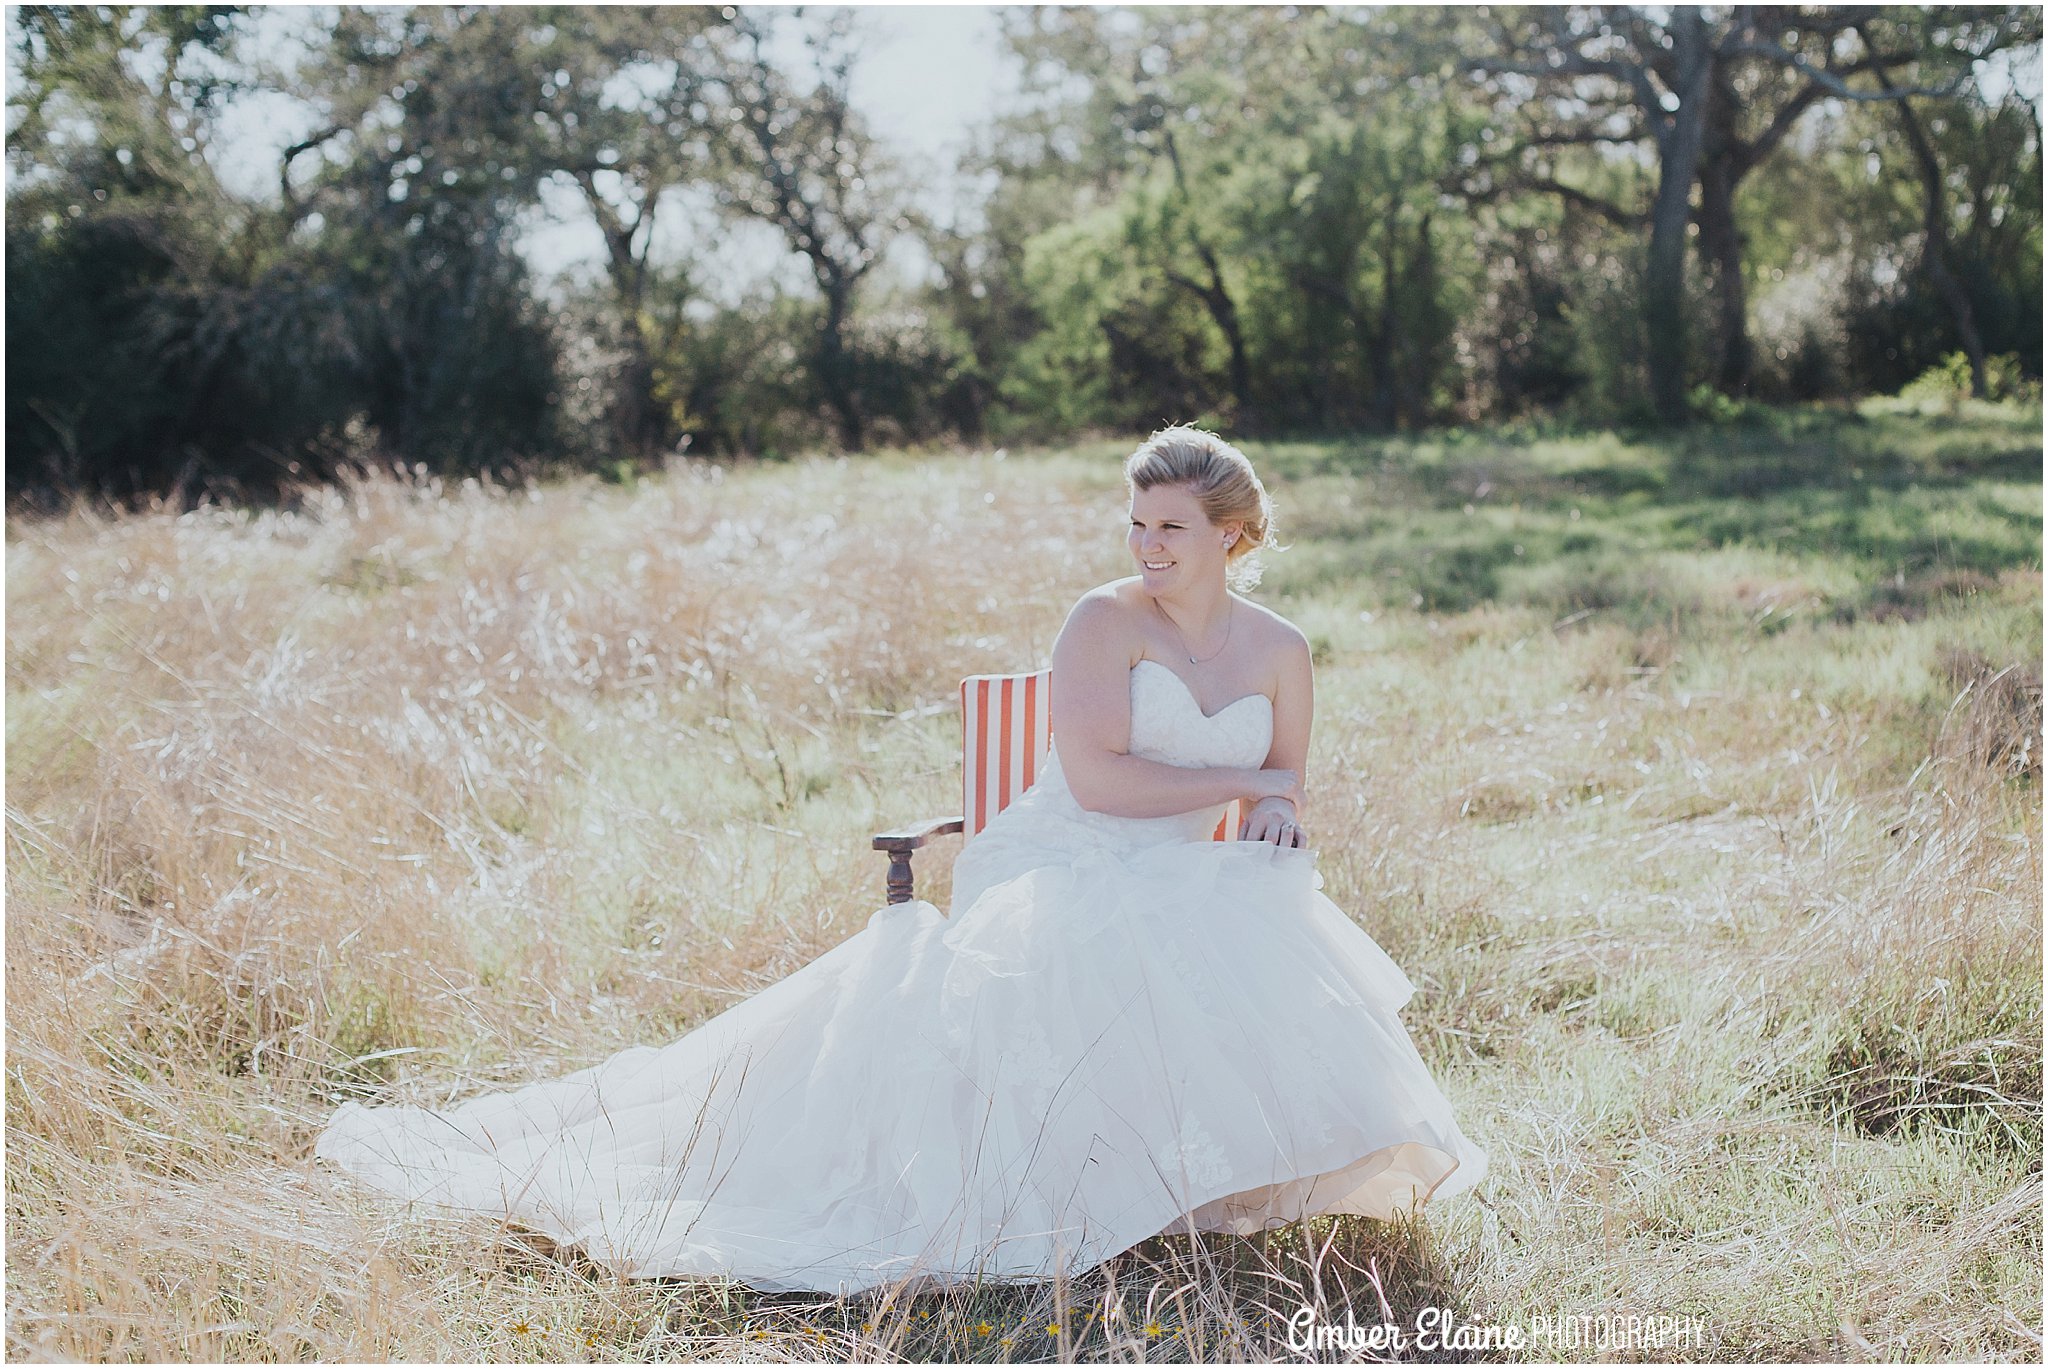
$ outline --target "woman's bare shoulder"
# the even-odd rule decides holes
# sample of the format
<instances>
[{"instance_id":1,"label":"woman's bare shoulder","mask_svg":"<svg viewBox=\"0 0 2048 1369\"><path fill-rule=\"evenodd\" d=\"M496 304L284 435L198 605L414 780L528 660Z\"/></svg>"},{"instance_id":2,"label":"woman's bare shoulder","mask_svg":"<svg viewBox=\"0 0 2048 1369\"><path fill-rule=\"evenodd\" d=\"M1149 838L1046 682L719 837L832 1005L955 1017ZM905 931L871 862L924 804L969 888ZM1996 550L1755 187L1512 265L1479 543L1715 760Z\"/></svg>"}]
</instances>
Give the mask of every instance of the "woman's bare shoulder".
<instances>
[{"instance_id":1,"label":"woman's bare shoulder","mask_svg":"<svg viewBox=\"0 0 2048 1369\"><path fill-rule=\"evenodd\" d=\"M1109 580L1082 594L1073 603L1073 613L1084 611L1110 619L1120 619L1135 609L1143 609L1143 603L1138 603L1145 590L1139 576L1125 576L1120 580Z\"/></svg>"},{"instance_id":2,"label":"woman's bare shoulder","mask_svg":"<svg viewBox=\"0 0 2048 1369\"><path fill-rule=\"evenodd\" d=\"M1270 608L1240 596L1234 596L1243 608L1250 611L1250 620L1262 649L1273 653L1297 649L1306 651L1309 645L1305 634L1287 618Z\"/></svg>"},{"instance_id":3,"label":"woman's bare shoulder","mask_svg":"<svg viewBox=\"0 0 2048 1369\"><path fill-rule=\"evenodd\" d=\"M1084 616L1101 622L1127 622L1129 613L1143 606L1139 601L1142 591L1140 578L1133 576L1099 585L1083 593L1070 611L1070 619Z\"/></svg>"},{"instance_id":4,"label":"woman's bare shoulder","mask_svg":"<svg viewBox=\"0 0 2048 1369\"><path fill-rule=\"evenodd\" d=\"M1097 586L1083 593L1071 607L1061 637L1078 637L1099 648L1111 648L1134 641L1132 612L1137 606L1133 601L1133 592L1139 583L1137 576Z\"/></svg>"},{"instance_id":5,"label":"woman's bare shoulder","mask_svg":"<svg viewBox=\"0 0 2048 1369\"><path fill-rule=\"evenodd\" d=\"M1237 602L1250 611L1257 654L1277 664L1291 657L1297 665L1313 658L1307 635L1282 615L1238 595Z\"/></svg>"}]
</instances>

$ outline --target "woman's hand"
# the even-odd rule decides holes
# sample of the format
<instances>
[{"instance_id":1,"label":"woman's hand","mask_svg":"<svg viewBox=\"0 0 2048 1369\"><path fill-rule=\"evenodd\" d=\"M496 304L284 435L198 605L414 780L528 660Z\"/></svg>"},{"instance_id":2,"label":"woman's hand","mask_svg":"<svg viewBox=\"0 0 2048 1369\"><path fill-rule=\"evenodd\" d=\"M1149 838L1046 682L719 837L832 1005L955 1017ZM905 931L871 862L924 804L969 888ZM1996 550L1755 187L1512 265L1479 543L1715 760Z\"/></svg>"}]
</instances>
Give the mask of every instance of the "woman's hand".
<instances>
[{"instance_id":1,"label":"woman's hand","mask_svg":"<svg viewBox=\"0 0 2048 1369\"><path fill-rule=\"evenodd\" d=\"M1266 768L1256 772L1256 784L1247 795L1256 804L1277 801L1286 803L1294 812L1287 814L1292 819L1305 805L1305 796L1300 773L1294 769Z\"/></svg>"},{"instance_id":2,"label":"woman's hand","mask_svg":"<svg viewBox=\"0 0 2048 1369\"><path fill-rule=\"evenodd\" d=\"M1240 836L1241 840L1269 842L1278 846L1295 848L1308 846L1308 835L1300 825L1296 805L1288 798L1278 796L1263 799L1254 806L1241 827Z\"/></svg>"}]
</instances>

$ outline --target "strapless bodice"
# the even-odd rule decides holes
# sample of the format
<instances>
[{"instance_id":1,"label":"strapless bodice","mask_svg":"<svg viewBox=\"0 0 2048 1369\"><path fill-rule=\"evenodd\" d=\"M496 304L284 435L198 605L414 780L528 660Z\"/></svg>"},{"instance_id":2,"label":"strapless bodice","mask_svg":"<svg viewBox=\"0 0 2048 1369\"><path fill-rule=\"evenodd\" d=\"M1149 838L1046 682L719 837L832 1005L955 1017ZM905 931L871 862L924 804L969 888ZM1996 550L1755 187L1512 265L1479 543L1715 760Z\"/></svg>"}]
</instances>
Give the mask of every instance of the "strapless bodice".
<instances>
[{"instance_id":1,"label":"strapless bodice","mask_svg":"<svg viewBox=\"0 0 2048 1369\"><path fill-rule=\"evenodd\" d=\"M1055 742L1036 781L964 845L954 868L954 906L1014 872L1060 858L1055 853L1094 848L1133 850L1165 843L1209 840L1227 805L1217 805L1166 817L1134 818L1087 810L1075 799L1065 779ZM1185 682L1170 668L1146 658L1130 669L1130 754L1178 767L1258 767L1270 752L1273 722L1271 701L1261 693L1241 697L1206 715Z\"/></svg>"}]
</instances>

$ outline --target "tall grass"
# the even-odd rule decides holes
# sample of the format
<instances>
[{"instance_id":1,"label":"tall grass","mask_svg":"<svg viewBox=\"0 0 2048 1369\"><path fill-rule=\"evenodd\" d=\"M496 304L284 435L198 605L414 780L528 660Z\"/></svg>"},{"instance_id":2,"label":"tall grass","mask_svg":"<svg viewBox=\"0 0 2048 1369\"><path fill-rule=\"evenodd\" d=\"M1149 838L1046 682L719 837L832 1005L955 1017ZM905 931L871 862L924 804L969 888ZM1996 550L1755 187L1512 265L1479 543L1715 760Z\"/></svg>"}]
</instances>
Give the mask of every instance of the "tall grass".
<instances>
[{"instance_id":1,"label":"tall grass","mask_svg":"<svg viewBox=\"0 0 2048 1369\"><path fill-rule=\"evenodd\" d=\"M958 677L1041 663L1075 594L1124 571L1115 449L902 456L758 466L682 464L647 480L518 488L370 474L270 511L72 512L7 527L7 1350L20 1359L1288 1359L1286 1320L1303 1302L1360 1325L1440 1306L1475 1324L1571 1313L1696 1314L1705 1344L1654 1358L2038 1359L2041 1327L2040 415L1989 408L1942 422L1874 407L1860 416L1794 413L1683 443L1500 432L1255 449L1292 542L1257 593L1309 632L1319 661L1310 817L1329 891L1421 986L1404 1017L1494 1171L1481 1192L1404 1223L1329 1218L1254 1240L1165 1234L1079 1279L1025 1288L773 1298L721 1281L618 1281L494 1222L398 1217L308 1159L313 1135L343 1098L442 1103L674 1036L858 931L883 894L869 833L956 805ZM920 856L920 893L945 901L948 846Z\"/></svg>"}]
</instances>

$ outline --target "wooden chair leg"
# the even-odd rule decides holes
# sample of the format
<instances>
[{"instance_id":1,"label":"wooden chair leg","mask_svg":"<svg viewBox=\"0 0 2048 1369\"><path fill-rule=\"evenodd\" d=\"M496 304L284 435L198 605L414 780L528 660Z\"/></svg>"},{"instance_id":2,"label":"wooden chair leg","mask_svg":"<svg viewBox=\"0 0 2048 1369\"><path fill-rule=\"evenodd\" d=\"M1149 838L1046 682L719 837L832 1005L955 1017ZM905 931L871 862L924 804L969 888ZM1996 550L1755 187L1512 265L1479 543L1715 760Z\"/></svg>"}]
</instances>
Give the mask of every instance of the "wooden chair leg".
<instances>
[{"instance_id":1,"label":"wooden chair leg","mask_svg":"<svg viewBox=\"0 0 2048 1369\"><path fill-rule=\"evenodd\" d=\"M965 820L957 816L929 819L902 830L875 835L872 844L874 848L889 853L890 861L886 884L887 903L892 905L911 901L914 897L914 879L911 861L914 851L935 836L962 833Z\"/></svg>"},{"instance_id":2,"label":"wooden chair leg","mask_svg":"<svg viewBox=\"0 0 2048 1369\"><path fill-rule=\"evenodd\" d=\"M892 905L911 901L914 896L914 878L912 868L912 850L900 849L890 852L890 863L886 881L887 903Z\"/></svg>"}]
</instances>

